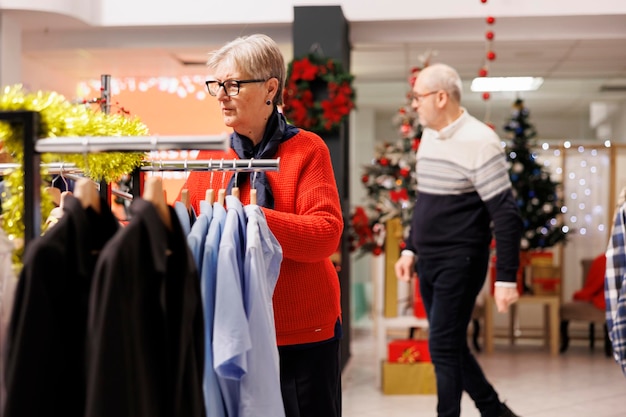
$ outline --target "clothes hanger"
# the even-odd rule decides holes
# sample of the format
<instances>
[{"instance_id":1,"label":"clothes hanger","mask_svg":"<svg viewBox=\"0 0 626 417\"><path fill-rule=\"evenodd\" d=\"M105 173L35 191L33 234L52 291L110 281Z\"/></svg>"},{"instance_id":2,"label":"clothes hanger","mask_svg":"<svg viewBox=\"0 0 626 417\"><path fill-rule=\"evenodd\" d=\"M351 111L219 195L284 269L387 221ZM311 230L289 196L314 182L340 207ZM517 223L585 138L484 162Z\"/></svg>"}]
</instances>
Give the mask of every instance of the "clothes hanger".
<instances>
[{"instance_id":1,"label":"clothes hanger","mask_svg":"<svg viewBox=\"0 0 626 417\"><path fill-rule=\"evenodd\" d=\"M100 198L99 191L95 182L87 178L82 178L77 180L74 186L74 190L73 194L81 203L82 207L86 209L90 207L99 214L101 210Z\"/></svg>"},{"instance_id":2,"label":"clothes hanger","mask_svg":"<svg viewBox=\"0 0 626 417\"><path fill-rule=\"evenodd\" d=\"M233 186L231 190L231 195L239 199L240 197L240 192L239 187L236 186L237 184L238 173L235 159L233 159L234 176Z\"/></svg>"},{"instance_id":3,"label":"clothes hanger","mask_svg":"<svg viewBox=\"0 0 626 417\"><path fill-rule=\"evenodd\" d=\"M252 205L256 205L257 203L257 191L255 188L255 182L257 174L257 171L254 171L254 173L251 177L250 190L250 204ZM249 164L249 168L253 167L252 166L252 162L254 158L251 158Z\"/></svg>"},{"instance_id":4,"label":"clothes hanger","mask_svg":"<svg viewBox=\"0 0 626 417\"><path fill-rule=\"evenodd\" d=\"M189 194L189 191L187 187L187 180L188 176L187 165L187 159L185 159L185 163L184 167L186 175L186 178L185 183L182 190L181 191L181 201L184 205L186 209L190 214L191 210L191 206Z\"/></svg>"},{"instance_id":5,"label":"clothes hanger","mask_svg":"<svg viewBox=\"0 0 626 417\"><path fill-rule=\"evenodd\" d=\"M215 194L213 189L212 188L208 188L205 193L205 201L212 205L214 201ZM209 163L208 167L210 171L210 182L209 180L210 187L212 187L214 171L213 172L212 162L212 158L209 162Z\"/></svg>"},{"instance_id":6,"label":"clothes hanger","mask_svg":"<svg viewBox=\"0 0 626 417\"><path fill-rule=\"evenodd\" d=\"M143 199L152 203L156 208L161 219L168 230L172 230L172 225L169 207L165 196L165 192L163 188L162 178L157 176L149 176L144 182L144 190L142 196Z\"/></svg>"},{"instance_id":7,"label":"clothes hanger","mask_svg":"<svg viewBox=\"0 0 626 417\"><path fill-rule=\"evenodd\" d=\"M223 168L223 158L220 162L220 169L222 172L222 182L221 187L218 191L218 202L222 205L224 205L225 201L225 197L226 191L224 187L225 181L225 172Z\"/></svg>"}]
</instances>

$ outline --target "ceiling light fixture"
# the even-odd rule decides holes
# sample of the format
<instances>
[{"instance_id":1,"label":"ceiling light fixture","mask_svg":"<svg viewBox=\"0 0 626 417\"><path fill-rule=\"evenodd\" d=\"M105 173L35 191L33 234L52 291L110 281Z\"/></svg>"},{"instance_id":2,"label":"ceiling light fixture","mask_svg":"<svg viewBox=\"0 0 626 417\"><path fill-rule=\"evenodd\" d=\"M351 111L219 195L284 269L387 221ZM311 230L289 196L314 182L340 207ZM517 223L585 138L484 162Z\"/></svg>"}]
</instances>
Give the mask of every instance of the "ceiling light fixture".
<instances>
[{"instance_id":1,"label":"ceiling light fixture","mask_svg":"<svg viewBox=\"0 0 626 417\"><path fill-rule=\"evenodd\" d=\"M485 92L508 91L533 91L538 89L543 83L543 78L539 77L479 77L473 79L471 86L471 90L475 92Z\"/></svg>"}]
</instances>

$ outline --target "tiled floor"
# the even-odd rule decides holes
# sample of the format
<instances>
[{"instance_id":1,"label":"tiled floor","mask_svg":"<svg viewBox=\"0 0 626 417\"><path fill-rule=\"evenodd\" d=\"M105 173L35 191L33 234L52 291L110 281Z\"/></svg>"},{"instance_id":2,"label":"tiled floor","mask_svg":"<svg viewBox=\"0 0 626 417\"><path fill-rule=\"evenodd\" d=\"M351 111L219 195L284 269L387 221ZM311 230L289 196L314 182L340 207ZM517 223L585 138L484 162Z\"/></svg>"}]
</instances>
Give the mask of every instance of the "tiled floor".
<instances>
[{"instance_id":1,"label":"tiled floor","mask_svg":"<svg viewBox=\"0 0 626 417\"><path fill-rule=\"evenodd\" d=\"M567 352L557 357L552 357L543 346L519 343L510 347L503 341L496 341L495 352L490 355L479 353L477 357L490 381L512 410L524 417L626 417L626 379L613 359L605 357L601 346L592 351L583 344L571 346ZM375 376L376 362L374 355L374 341L370 328L353 329L351 352L352 356L344 372L343 385L343 417L436 417L436 397L432 395L383 395ZM462 417L480 417L478 411L465 393L462 402Z\"/></svg>"}]
</instances>

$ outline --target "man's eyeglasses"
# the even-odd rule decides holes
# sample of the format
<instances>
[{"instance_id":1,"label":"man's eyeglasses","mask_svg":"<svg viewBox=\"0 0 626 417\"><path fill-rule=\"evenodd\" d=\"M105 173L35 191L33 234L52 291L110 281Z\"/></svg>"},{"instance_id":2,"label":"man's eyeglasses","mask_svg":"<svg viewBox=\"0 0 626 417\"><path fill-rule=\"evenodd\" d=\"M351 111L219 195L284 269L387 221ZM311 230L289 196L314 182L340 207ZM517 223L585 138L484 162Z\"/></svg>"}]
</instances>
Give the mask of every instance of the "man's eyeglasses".
<instances>
[{"instance_id":1,"label":"man's eyeglasses","mask_svg":"<svg viewBox=\"0 0 626 417\"><path fill-rule=\"evenodd\" d=\"M426 92L428 93L420 94L414 93L412 97L413 99L414 100L419 103L420 102L426 97L433 94L437 93L440 90L435 90L437 91Z\"/></svg>"},{"instance_id":2,"label":"man's eyeglasses","mask_svg":"<svg viewBox=\"0 0 626 417\"><path fill-rule=\"evenodd\" d=\"M209 81L205 81L208 91L211 96L217 96L220 88L224 88L226 95L231 97L239 94L241 84L252 83L265 82L265 79L252 79L248 80L226 80L221 82L214 80Z\"/></svg>"}]
</instances>

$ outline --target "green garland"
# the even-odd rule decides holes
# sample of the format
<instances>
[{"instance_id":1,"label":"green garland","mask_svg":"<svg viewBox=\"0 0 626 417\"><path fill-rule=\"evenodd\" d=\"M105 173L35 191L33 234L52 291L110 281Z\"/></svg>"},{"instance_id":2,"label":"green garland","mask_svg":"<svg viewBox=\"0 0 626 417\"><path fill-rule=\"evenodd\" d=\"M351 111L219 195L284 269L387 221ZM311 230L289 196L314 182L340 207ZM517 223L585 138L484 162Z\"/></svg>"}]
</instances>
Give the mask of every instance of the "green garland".
<instances>
[{"instance_id":1,"label":"green garland","mask_svg":"<svg viewBox=\"0 0 626 417\"><path fill-rule=\"evenodd\" d=\"M43 138L49 137L84 136L141 136L149 134L147 127L136 118L116 114L112 115L106 114L81 104L74 104L68 101L60 94L53 92L26 93L20 85L6 87L0 96L0 111L37 111L40 115L39 136ZM145 158L145 153L110 152L99 154L42 154L41 159L43 163L58 162L71 163L85 172L88 177L94 180L111 182L141 166ZM2 196L3 219L2 226L9 238L15 242L14 264L20 266L23 253L24 224L23 220L24 210L24 173L22 168L13 171L4 177L5 186ZM24 149L22 128L13 126L3 121L0 125L0 141L4 152L10 155L18 164L23 165ZM53 207L51 197L42 190L42 218L45 218ZM49 179L49 174L42 168L42 177Z\"/></svg>"}]
</instances>

